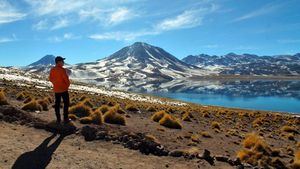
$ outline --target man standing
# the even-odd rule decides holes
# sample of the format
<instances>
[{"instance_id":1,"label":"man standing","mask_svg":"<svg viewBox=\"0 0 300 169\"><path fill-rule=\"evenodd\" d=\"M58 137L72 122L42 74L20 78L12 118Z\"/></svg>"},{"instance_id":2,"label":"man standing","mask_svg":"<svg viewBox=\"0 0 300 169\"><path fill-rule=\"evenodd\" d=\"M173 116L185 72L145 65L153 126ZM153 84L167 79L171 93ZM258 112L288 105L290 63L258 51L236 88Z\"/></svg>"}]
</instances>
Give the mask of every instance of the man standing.
<instances>
[{"instance_id":1,"label":"man standing","mask_svg":"<svg viewBox=\"0 0 300 169\"><path fill-rule=\"evenodd\" d=\"M55 111L57 119L57 123L61 123L60 107L61 99L62 97L64 104L64 122L66 125L70 121L68 117L69 102L69 96L68 89L70 85L70 83L68 75L66 71L67 70L63 68L65 58L60 57L62 56L57 56L55 59L56 66L51 69L49 79L53 85L53 90L55 94Z\"/></svg>"}]
</instances>

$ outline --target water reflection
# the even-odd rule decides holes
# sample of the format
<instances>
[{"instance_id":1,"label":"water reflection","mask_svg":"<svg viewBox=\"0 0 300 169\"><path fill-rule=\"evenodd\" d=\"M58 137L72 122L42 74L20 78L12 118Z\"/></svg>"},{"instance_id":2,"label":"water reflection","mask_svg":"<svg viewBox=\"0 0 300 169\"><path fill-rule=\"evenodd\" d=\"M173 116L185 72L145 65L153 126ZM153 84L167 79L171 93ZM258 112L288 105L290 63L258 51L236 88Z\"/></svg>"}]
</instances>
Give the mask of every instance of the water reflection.
<instances>
[{"instance_id":1,"label":"water reflection","mask_svg":"<svg viewBox=\"0 0 300 169\"><path fill-rule=\"evenodd\" d=\"M273 96L288 97L292 97L300 99L300 81L294 81L296 80L291 81L283 80L280 81L276 80L263 80L265 81L259 80L252 81L240 80L236 80L234 81L200 81L197 87L195 86L176 91L171 91L174 92L188 93L211 94L216 94L230 96L254 97L263 96Z\"/></svg>"}]
</instances>

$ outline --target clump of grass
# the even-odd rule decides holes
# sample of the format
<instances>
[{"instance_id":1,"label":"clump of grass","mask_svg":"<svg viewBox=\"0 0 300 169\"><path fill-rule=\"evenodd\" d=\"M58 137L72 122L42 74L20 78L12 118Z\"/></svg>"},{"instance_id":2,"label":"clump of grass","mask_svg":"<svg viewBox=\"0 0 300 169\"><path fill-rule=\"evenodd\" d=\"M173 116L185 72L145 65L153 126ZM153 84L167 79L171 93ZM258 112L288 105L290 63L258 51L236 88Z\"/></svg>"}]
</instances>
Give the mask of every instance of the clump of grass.
<instances>
[{"instance_id":1,"label":"clump of grass","mask_svg":"<svg viewBox=\"0 0 300 169\"><path fill-rule=\"evenodd\" d=\"M16 98L17 100L21 101L25 99L26 99L27 95L24 91L17 93Z\"/></svg>"},{"instance_id":2,"label":"clump of grass","mask_svg":"<svg viewBox=\"0 0 300 169\"><path fill-rule=\"evenodd\" d=\"M146 109L146 110L150 112L155 112L156 110L154 107L150 106Z\"/></svg>"},{"instance_id":3,"label":"clump of grass","mask_svg":"<svg viewBox=\"0 0 300 169\"><path fill-rule=\"evenodd\" d=\"M69 108L69 113L72 114L77 115L75 116L82 118L80 117L85 117L90 115L92 111L93 110L89 107L81 103L80 103L78 104L77 104Z\"/></svg>"},{"instance_id":4,"label":"clump of grass","mask_svg":"<svg viewBox=\"0 0 300 169\"><path fill-rule=\"evenodd\" d=\"M21 108L22 110L31 111L42 111L43 109L43 107L35 100L33 100L27 103Z\"/></svg>"},{"instance_id":5,"label":"clump of grass","mask_svg":"<svg viewBox=\"0 0 300 169\"><path fill-rule=\"evenodd\" d=\"M131 104L127 104L125 108L126 110L135 112L138 111L139 111L139 109L135 107L135 106Z\"/></svg>"},{"instance_id":6,"label":"clump of grass","mask_svg":"<svg viewBox=\"0 0 300 169\"><path fill-rule=\"evenodd\" d=\"M177 119L169 114L165 114L159 121L159 124L169 128L176 129L181 129L182 127L182 126L178 119Z\"/></svg>"},{"instance_id":7,"label":"clump of grass","mask_svg":"<svg viewBox=\"0 0 300 169\"><path fill-rule=\"evenodd\" d=\"M220 124L219 122L213 121L211 124L211 125L213 129L217 129L220 130L221 129Z\"/></svg>"},{"instance_id":8,"label":"clump of grass","mask_svg":"<svg viewBox=\"0 0 300 169\"><path fill-rule=\"evenodd\" d=\"M122 114L126 114L126 113L121 107L119 104L114 105L116 106L112 106L114 107L112 108L117 110L117 113Z\"/></svg>"},{"instance_id":9,"label":"clump of grass","mask_svg":"<svg viewBox=\"0 0 300 169\"><path fill-rule=\"evenodd\" d=\"M1 90L0 93L0 105L7 105L8 103L8 102L3 90Z\"/></svg>"},{"instance_id":10,"label":"clump of grass","mask_svg":"<svg viewBox=\"0 0 300 169\"><path fill-rule=\"evenodd\" d=\"M125 125L126 123L125 117L124 117L118 113L118 109L115 107L112 108L108 111L105 113L103 117L105 122L108 123L114 124Z\"/></svg>"},{"instance_id":11,"label":"clump of grass","mask_svg":"<svg viewBox=\"0 0 300 169\"><path fill-rule=\"evenodd\" d=\"M163 110L161 111L159 111L153 114L151 118L153 121L158 122L163 118L165 114L168 114Z\"/></svg>"},{"instance_id":12,"label":"clump of grass","mask_svg":"<svg viewBox=\"0 0 300 169\"><path fill-rule=\"evenodd\" d=\"M258 135L255 133L249 133L251 134L247 134L245 139L242 142L244 149L238 151L237 156L241 161L246 162L253 165L258 165L260 160L261 163L265 163L266 161L270 160L270 157L269 157L272 152L271 148L269 146L262 137Z\"/></svg>"},{"instance_id":13,"label":"clump of grass","mask_svg":"<svg viewBox=\"0 0 300 169\"><path fill-rule=\"evenodd\" d=\"M284 126L281 128L281 132L282 131L290 133L298 133L297 129L293 128L295 127L289 126Z\"/></svg>"},{"instance_id":14,"label":"clump of grass","mask_svg":"<svg viewBox=\"0 0 300 169\"><path fill-rule=\"evenodd\" d=\"M184 112L182 116L182 120L185 121L189 121L190 123L192 118L193 118L192 114L188 112Z\"/></svg>"},{"instance_id":15,"label":"clump of grass","mask_svg":"<svg viewBox=\"0 0 300 169\"><path fill-rule=\"evenodd\" d=\"M208 111L204 110L203 112L202 110L202 117L207 118L211 117L210 116L210 113Z\"/></svg>"},{"instance_id":16,"label":"clump of grass","mask_svg":"<svg viewBox=\"0 0 300 169\"><path fill-rule=\"evenodd\" d=\"M23 103L25 104L31 102L33 100L32 96L28 96L24 101Z\"/></svg>"},{"instance_id":17,"label":"clump of grass","mask_svg":"<svg viewBox=\"0 0 300 169\"><path fill-rule=\"evenodd\" d=\"M106 105L103 105L99 108L97 109L103 114L105 114L109 109L110 108Z\"/></svg>"},{"instance_id":18,"label":"clump of grass","mask_svg":"<svg viewBox=\"0 0 300 169\"><path fill-rule=\"evenodd\" d=\"M83 117L79 119L80 123L85 124L91 124L92 122L92 117L90 116L86 116L88 117Z\"/></svg>"},{"instance_id":19,"label":"clump of grass","mask_svg":"<svg viewBox=\"0 0 300 169\"><path fill-rule=\"evenodd\" d=\"M68 114L68 117L73 121L77 120L79 118L74 114Z\"/></svg>"},{"instance_id":20,"label":"clump of grass","mask_svg":"<svg viewBox=\"0 0 300 169\"><path fill-rule=\"evenodd\" d=\"M91 108L95 107L94 106L92 102L91 103L90 99L87 98L83 100L82 99L81 103Z\"/></svg>"},{"instance_id":21,"label":"clump of grass","mask_svg":"<svg viewBox=\"0 0 300 169\"><path fill-rule=\"evenodd\" d=\"M96 110L96 111L93 112L90 116L92 119L92 123L99 125L102 125L104 121L104 119L101 112Z\"/></svg>"},{"instance_id":22,"label":"clump of grass","mask_svg":"<svg viewBox=\"0 0 300 169\"><path fill-rule=\"evenodd\" d=\"M299 150L296 152L295 153L294 161L291 167L293 169L299 169L300 167L300 150Z\"/></svg>"},{"instance_id":23,"label":"clump of grass","mask_svg":"<svg viewBox=\"0 0 300 169\"><path fill-rule=\"evenodd\" d=\"M211 138L212 136L208 133L210 132L203 131L199 133L201 134L200 135L203 137L207 138Z\"/></svg>"},{"instance_id":24,"label":"clump of grass","mask_svg":"<svg viewBox=\"0 0 300 169\"><path fill-rule=\"evenodd\" d=\"M198 134L194 134L191 136L191 140L194 142L199 143L200 142L199 135Z\"/></svg>"},{"instance_id":25,"label":"clump of grass","mask_svg":"<svg viewBox=\"0 0 300 169\"><path fill-rule=\"evenodd\" d=\"M39 105L40 104L42 106L42 110L46 111L49 110L48 107L48 101L44 99L39 100L37 101Z\"/></svg>"}]
</instances>

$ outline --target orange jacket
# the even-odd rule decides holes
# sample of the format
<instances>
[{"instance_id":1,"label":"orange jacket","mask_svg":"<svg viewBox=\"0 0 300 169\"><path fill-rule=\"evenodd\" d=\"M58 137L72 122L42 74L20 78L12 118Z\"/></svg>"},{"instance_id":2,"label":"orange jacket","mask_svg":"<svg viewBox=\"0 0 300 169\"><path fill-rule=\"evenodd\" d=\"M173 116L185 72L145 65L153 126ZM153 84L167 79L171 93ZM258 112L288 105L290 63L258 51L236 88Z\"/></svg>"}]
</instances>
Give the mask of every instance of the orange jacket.
<instances>
[{"instance_id":1,"label":"orange jacket","mask_svg":"<svg viewBox=\"0 0 300 169\"><path fill-rule=\"evenodd\" d=\"M53 89L55 93L61 93L67 91L70 85L69 77L68 76L65 69L61 66L57 65L55 67L51 68L50 72L49 79L52 83L53 85Z\"/></svg>"}]
</instances>

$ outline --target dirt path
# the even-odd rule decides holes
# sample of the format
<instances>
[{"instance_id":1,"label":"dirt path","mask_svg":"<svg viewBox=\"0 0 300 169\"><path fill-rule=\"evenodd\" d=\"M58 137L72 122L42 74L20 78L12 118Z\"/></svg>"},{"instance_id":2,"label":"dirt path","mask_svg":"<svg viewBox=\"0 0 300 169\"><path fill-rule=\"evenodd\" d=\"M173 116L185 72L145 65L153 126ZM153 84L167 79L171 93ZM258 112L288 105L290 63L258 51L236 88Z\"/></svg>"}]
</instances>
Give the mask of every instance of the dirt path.
<instances>
[{"instance_id":1,"label":"dirt path","mask_svg":"<svg viewBox=\"0 0 300 169\"><path fill-rule=\"evenodd\" d=\"M187 160L183 158L161 157L150 155L143 155L137 151L131 150L124 148L120 145L116 145L109 142L100 141L96 142L87 142L81 137L74 134L65 137L60 143L59 136L53 136L53 134L45 131L18 125L0 122L0 149L1 155L0 168L6 169L11 168L14 164L15 168L21 165L23 169L33 164L34 163L47 168L62 169L60 168L81 169L83 168L88 169L100 168L107 169L115 169L120 168L124 169L143 168L147 169L176 168L187 168L191 169L196 168L211 168L209 164L205 161L197 162L197 160ZM213 168L233 168L229 166L218 166L218 164ZM50 141L47 148L43 149L47 142ZM50 144L54 150L53 154L51 154L51 148Z\"/></svg>"}]
</instances>

